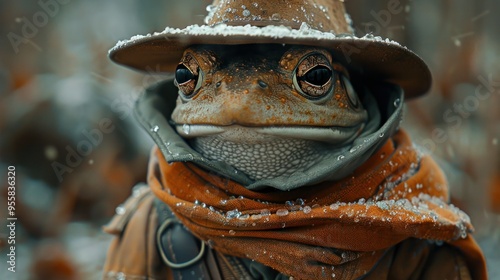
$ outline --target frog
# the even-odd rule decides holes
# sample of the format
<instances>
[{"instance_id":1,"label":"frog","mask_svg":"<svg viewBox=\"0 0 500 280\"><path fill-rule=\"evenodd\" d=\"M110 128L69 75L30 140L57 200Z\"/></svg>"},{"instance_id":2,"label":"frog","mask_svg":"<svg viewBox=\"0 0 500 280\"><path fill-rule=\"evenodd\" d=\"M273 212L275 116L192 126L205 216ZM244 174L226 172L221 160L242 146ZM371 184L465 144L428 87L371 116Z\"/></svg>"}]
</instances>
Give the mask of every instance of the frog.
<instances>
[{"instance_id":1,"label":"frog","mask_svg":"<svg viewBox=\"0 0 500 280\"><path fill-rule=\"evenodd\" d=\"M227 47L218 45L197 45L187 49L175 71L175 81L179 95L171 117L177 131L197 151L210 160L225 162L247 175L253 180L271 179L280 176L289 176L319 163L327 154L336 153L340 147L348 145L363 131L368 118L368 114L351 82L348 70L327 49L305 46L266 45L243 45Z\"/></svg>"},{"instance_id":2,"label":"frog","mask_svg":"<svg viewBox=\"0 0 500 280\"><path fill-rule=\"evenodd\" d=\"M147 88L136 102L135 112L141 125L155 142L150 159L147 184L139 186L104 230L115 235L104 270L106 279L128 277L164 279L354 279L419 278L487 279L484 256L471 235L473 227L467 214L450 204L446 178L431 156L424 153L415 145L401 125L405 101L430 91L432 78L429 68L419 56L397 42L369 34L357 37L342 1L320 0L289 0L285 6L268 0L236 1L214 0L203 25L194 24L181 29L169 27L160 32L134 36L128 40L118 42L109 54L113 61L139 71L157 70L166 76L164 80Z\"/></svg>"}]
</instances>

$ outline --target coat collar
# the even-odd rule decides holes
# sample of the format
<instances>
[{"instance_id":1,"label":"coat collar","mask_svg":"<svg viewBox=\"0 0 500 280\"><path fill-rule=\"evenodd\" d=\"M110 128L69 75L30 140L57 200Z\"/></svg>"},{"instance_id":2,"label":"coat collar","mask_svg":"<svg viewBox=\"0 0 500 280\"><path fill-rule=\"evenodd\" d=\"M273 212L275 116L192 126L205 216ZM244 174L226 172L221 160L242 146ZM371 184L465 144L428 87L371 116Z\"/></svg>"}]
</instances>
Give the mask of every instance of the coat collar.
<instances>
[{"instance_id":1,"label":"coat collar","mask_svg":"<svg viewBox=\"0 0 500 280\"><path fill-rule=\"evenodd\" d=\"M288 190L329 180L338 180L347 176L363 163L386 142L388 138L398 130L403 113L403 102L404 94L400 87L385 85L379 85L371 88L373 95L366 88L362 101L369 114L369 119L364 132L350 145L341 148L337 154L329 156L319 164L315 165L305 172L293 174L292 176L254 181L228 164L207 159L191 148L177 133L171 123L170 117L175 107L175 101L177 97L177 89L174 85L172 80L166 80L147 89L143 95L137 101L135 109L136 116L143 127L152 138L168 162L192 162L219 175L229 178L245 186L249 189L254 190L271 187L281 190ZM376 100L374 96L383 96L382 100Z\"/></svg>"}]
</instances>

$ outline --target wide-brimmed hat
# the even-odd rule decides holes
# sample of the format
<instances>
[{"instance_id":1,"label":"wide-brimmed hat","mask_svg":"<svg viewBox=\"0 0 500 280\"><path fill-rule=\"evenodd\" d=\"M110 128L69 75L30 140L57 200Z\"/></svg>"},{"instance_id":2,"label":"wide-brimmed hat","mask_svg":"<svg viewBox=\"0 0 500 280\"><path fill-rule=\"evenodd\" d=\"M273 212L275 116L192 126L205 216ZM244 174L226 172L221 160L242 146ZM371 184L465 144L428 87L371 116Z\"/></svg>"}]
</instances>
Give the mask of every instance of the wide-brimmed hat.
<instances>
[{"instance_id":1,"label":"wide-brimmed hat","mask_svg":"<svg viewBox=\"0 0 500 280\"><path fill-rule=\"evenodd\" d=\"M354 36L349 17L345 12L343 1L338 0L216 0L207 9L209 13L205 20L206 25L192 25L182 29L171 28L167 27L164 31L151 34L134 36L128 40L118 42L110 51L110 58L116 63L147 72L174 72L186 48L192 45L203 44L233 45L248 44L282 44L315 46L331 50L335 58L339 60L351 71L363 77L367 81L385 81L400 85L405 90L405 98L412 98L423 94L430 89L432 75L424 61L411 51L396 42L376 36L368 35L361 37Z\"/></svg>"}]
</instances>

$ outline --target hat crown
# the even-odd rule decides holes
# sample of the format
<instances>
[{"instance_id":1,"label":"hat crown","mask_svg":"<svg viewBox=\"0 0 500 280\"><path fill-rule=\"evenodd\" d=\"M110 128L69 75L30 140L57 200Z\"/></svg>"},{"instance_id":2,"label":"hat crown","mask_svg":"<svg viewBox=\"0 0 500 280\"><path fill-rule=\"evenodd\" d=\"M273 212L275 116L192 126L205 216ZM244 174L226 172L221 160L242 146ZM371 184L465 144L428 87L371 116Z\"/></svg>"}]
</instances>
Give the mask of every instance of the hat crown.
<instances>
[{"instance_id":1,"label":"hat crown","mask_svg":"<svg viewBox=\"0 0 500 280\"><path fill-rule=\"evenodd\" d=\"M352 72L368 78L372 81L382 81L398 84L405 92L405 98L417 97L429 90L432 78L428 67L417 55L393 41L372 36L359 38L354 36L349 17L345 12L343 0L215 0L207 9L209 13L205 20L206 25L192 25L182 29L167 27L164 31L144 36L135 36L126 41L120 41L109 53L111 59L118 63L135 69L149 72L153 69L162 72L174 72L185 51L189 46L202 44L207 45L276 44L303 45L324 48L335 54L339 62L345 64ZM337 36L340 34L348 34L352 36Z\"/></svg>"},{"instance_id":2,"label":"hat crown","mask_svg":"<svg viewBox=\"0 0 500 280\"><path fill-rule=\"evenodd\" d=\"M352 33L352 29L346 15L344 5L342 0L240 0L214 0L213 4L207 7L209 14L204 21L209 25L215 25L223 23L227 25L240 26L248 24L255 26L282 25L287 26L293 29L299 29L304 22L310 27L322 31L327 31L336 34Z\"/></svg>"}]
</instances>

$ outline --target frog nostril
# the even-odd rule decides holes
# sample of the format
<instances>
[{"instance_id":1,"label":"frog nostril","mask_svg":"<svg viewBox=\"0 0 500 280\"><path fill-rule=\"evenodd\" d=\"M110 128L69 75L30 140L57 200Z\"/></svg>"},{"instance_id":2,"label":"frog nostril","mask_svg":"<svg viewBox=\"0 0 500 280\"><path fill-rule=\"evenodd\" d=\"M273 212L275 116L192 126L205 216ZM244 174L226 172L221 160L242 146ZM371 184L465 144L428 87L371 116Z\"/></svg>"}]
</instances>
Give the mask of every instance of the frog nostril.
<instances>
[{"instance_id":1,"label":"frog nostril","mask_svg":"<svg viewBox=\"0 0 500 280\"><path fill-rule=\"evenodd\" d=\"M258 81L258 85L262 88L267 88L268 87L267 83L263 82L265 81L259 80Z\"/></svg>"}]
</instances>

